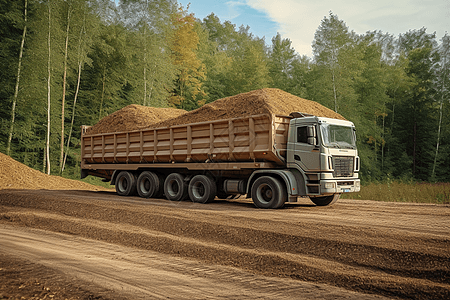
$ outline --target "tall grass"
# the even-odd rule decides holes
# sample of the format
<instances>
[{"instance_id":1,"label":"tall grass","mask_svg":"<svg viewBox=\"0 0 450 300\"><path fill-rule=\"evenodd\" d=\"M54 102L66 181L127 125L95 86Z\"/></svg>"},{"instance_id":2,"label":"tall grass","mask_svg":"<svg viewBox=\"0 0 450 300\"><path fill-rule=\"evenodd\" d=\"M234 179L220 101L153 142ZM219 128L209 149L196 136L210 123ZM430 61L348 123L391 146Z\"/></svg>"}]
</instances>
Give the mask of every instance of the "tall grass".
<instances>
[{"instance_id":1,"label":"tall grass","mask_svg":"<svg viewBox=\"0 0 450 300\"><path fill-rule=\"evenodd\" d=\"M360 192L356 193L349 193L342 196L349 199L359 199L393 202L406 202L425 203L446 204L450 204L450 183L406 183L393 181L389 181L385 183L372 183L362 186Z\"/></svg>"}]
</instances>

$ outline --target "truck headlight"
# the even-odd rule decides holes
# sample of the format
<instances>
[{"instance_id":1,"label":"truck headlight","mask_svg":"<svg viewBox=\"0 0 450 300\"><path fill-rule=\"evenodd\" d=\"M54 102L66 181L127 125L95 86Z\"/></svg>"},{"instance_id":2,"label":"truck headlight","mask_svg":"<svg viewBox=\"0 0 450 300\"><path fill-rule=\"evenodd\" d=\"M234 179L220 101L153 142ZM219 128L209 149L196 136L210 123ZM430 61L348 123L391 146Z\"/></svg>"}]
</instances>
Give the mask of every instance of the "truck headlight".
<instances>
[{"instance_id":1,"label":"truck headlight","mask_svg":"<svg viewBox=\"0 0 450 300\"><path fill-rule=\"evenodd\" d=\"M335 183L333 182L328 182L326 183L325 184L325 189L331 189L335 188Z\"/></svg>"},{"instance_id":2,"label":"truck headlight","mask_svg":"<svg viewBox=\"0 0 450 300\"><path fill-rule=\"evenodd\" d=\"M360 181L356 181L355 183L355 187L360 187Z\"/></svg>"}]
</instances>

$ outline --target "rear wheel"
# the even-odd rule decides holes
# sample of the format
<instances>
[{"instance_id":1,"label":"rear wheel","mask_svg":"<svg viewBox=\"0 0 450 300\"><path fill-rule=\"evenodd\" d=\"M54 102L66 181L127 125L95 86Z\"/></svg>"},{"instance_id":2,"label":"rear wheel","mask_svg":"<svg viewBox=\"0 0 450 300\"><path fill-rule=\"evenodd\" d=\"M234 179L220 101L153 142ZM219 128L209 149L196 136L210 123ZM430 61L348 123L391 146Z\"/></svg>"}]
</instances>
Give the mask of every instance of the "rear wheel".
<instances>
[{"instance_id":1,"label":"rear wheel","mask_svg":"<svg viewBox=\"0 0 450 300\"><path fill-rule=\"evenodd\" d=\"M116 183L115 186L117 194L121 196L132 196L136 194L136 180L135 176L131 172L125 171L121 171L118 175L116 179Z\"/></svg>"},{"instance_id":2,"label":"rear wheel","mask_svg":"<svg viewBox=\"0 0 450 300\"><path fill-rule=\"evenodd\" d=\"M164 183L164 192L167 199L173 201L178 201L186 199L188 195L187 190L187 185L184 180L184 176L181 174L177 173L173 173L169 175L168 175Z\"/></svg>"},{"instance_id":3,"label":"rear wheel","mask_svg":"<svg viewBox=\"0 0 450 300\"><path fill-rule=\"evenodd\" d=\"M334 204L340 197L340 194L334 194L329 196L315 197L310 197L310 200L315 204L318 206L325 206Z\"/></svg>"},{"instance_id":4,"label":"rear wheel","mask_svg":"<svg viewBox=\"0 0 450 300\"><path fill-rule=\"evenodd\" d=\"M193 202L202 203L207 203L213 201L216 195L217 191L216 185L214 181L210 177L203 175L197 175L192 178L189 184L188 192L190 198Z\"/></svg>"},{"instance_id":5,"label":"rear wheel","mask_svg":"<svg viewBox=\"0 0 450 300\"><path fill-rule=\"evenodd\" d=\"M163 182L160 177L156 174L152 172L148 171L143 171L139 176L137 180L137 191L140 197L146 198L159 197L161 196L163 188Z\"/></svg>"},{"instance_id":6,"label":"rear wheel","mask_svg":"<svg viewBox=\"0 0 450 300\"><path fill-rule=\"evenodd\" d=\"M253 183L252 188L252 199L255 205L260 208L279 208L283 206L287 198L287 193L286 189L282 183L278 179L268 176L264 176L259 178Z\"/></svg>"}]
</instances>

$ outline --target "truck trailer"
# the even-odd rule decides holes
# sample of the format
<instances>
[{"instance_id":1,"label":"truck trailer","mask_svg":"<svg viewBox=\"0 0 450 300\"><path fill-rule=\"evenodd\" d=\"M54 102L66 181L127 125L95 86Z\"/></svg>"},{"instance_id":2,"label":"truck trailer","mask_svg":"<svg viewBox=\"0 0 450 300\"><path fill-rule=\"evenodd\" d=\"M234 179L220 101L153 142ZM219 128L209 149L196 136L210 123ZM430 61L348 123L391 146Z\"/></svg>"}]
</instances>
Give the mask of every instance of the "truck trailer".
<instances>
[{"instance_id":1,"label":"truck trailer","mask_svg":"<svg viewBox=\"0 0 450 300\"><path fill-rule=\"evenodd\" d=\"M123 132L95 134L86 134L88 126L82 126L81 135L81 178L91 175L99 177L115 186L117 194L123 196L132 196L137 195L144 198L166 198L173 201L180 201L190 198L193 202L204 203L211 202L216 198L225 199L243 195L252 199L257 208L280 208L287 202L297 202L299 197L309 197L312 202L319 206L331 205L337 201L342 193L360 191L360 182L358 175L360 164L356 146L356 137L354 124L349 121L315 116L293 111L289 116L266 114L236 118Z\"/></svg>"}]
</instances>

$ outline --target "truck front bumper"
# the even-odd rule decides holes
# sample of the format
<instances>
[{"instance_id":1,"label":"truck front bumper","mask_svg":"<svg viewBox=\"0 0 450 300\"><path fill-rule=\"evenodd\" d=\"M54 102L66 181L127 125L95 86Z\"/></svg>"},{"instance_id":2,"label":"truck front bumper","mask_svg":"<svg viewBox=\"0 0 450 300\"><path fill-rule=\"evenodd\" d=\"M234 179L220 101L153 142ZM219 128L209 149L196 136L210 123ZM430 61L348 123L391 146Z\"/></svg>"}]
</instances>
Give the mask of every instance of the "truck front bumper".
<instances>
[{"instance_id":1,"label":"truck front bumper","mask_svg":"<svg viewBox=\"0 0 450 300\"><path fill-rule=\"evenodd\" d=\"M350 192L359 192L360 190L360 180L358 179L349 179L345 180L321 180L320 185L320 194L324 195L329 194L343 193Z\"/></svg>"}]
</instances>

